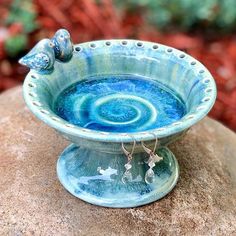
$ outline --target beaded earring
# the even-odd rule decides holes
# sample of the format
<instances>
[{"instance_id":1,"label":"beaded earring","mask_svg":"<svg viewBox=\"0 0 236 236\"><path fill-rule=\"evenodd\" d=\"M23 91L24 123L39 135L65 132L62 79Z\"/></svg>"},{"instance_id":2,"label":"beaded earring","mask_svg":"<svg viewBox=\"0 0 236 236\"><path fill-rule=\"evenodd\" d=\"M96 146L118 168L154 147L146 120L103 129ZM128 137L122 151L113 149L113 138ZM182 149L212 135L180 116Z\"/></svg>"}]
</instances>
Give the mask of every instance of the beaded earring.
<instances>
[{"instance_id":1,"label":"beaded earring","mask_svg":"<svg viewBox=\"0 0 236 236\"><path fill-rule=\"evenodd\" d=\"M132 181L132 176L131 171L130 171L132 167L131 163L133 156L132 157L136 143L135 139L133 145L131 152L128 151L124 146L123 141L122 144L122 149L128 160L128 161L124 166L126 170L125 171L122 177L122 182L125 183Z\"/></svg>"},{"instance_id":2,"label":"beaded earring","mask_svg":"<svg viewBox=\"0 0 236 236\"><path fill-rule=\"evenodd\" d=\"M146 172L145 175L145 182L148 184L152 183L154 180L155 174L153 170L156 164L154 164L164 159L161 157L156 154L155 153L157 146L158 140L156 136L156 141L153 150L152 150L145 146L145 143L144 145L143 140L141 143L143 148L146 153L148 153L149 157L147 164L148 164L149 168Z\"/></svg>"}]
</instances>

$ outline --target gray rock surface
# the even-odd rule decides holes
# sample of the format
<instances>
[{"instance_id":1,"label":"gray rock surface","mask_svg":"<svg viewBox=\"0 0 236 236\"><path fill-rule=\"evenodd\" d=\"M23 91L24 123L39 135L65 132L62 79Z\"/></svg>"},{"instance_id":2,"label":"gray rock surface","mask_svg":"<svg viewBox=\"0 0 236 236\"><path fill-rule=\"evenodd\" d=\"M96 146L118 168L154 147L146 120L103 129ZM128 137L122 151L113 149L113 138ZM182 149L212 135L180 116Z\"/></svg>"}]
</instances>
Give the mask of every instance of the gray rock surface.
<instances>
[{"instance_id":1,"label":"gray rock surface","mask_svg":"<svg viewBox=\"0 0 236 236\"><path fill-rule=\"evenodd\" d=\"M58 181L56 174L56 163L58 155L69 144L54 131L35 118L26 107L22 98L22 91L19 87L8 91L0 96L0 141L1 145L0 154L0 235L236 235L236 134L232 132L217 122L206 118L193 127L183 139L170 146L171 150L175 153L180 165L180 179L174 190L167 196L161 200L149 205L131 209L111 209L91 205L74 197L65 190Z\"/></svg>"}]
</instances>

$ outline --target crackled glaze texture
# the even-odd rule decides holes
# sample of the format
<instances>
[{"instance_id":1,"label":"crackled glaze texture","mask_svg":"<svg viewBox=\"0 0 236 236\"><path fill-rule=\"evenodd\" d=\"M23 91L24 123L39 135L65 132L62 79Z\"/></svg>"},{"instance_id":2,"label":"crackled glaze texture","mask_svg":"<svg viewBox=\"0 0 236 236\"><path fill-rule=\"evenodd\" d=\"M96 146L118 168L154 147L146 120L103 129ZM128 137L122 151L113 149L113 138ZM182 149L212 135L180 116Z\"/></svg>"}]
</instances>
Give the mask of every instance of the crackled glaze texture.
<instances>
[{"instance_id":1,"label":"crackled glaze texture","mask_svg":"<svg viewBox=\"0 0 236 236\"><path fill-rule=\"evenodd\" d=\"M55 112L61 117L71 123L80 126L90 129L95 130L114 132L131 132L144 131L168 125L180 119L185 113L185 106L181 100L175 95L173 91L168 90L160 84L150 79L132 75L118 75L116 76L92 77L71 86L61 93L56 101L54 108Z\"/></svg>"},{"instance_id":2,"label":"crackled glaze texture","mask_svg":"<svg viewBox=\"0 0 236 236\"><path fill-rule=\"evenodd\" d=\"M165 146L179 138L193 125L205 116L213 106L216 96L216 89L214 81L211 75L203 65L190 56L176 49L155 43L132 40L102 40L75 45L71 58L68 62L55 60L52 71L44 74L36 70L31 70L24 81L24 97L28 106L37 117L56 130L67 139L74 143L63 152L58 160L57 171L60 181L67 190L77 197L94 204L112 207L131 207L143 205L159 199L169 193L175 185L179 175L178 164L173 154ZM156 138L158 139L157 153L162 159L158 162L153 163L141 145L142 140L149 149L153 149ZM129 153L130 153L135 140L133 159L125 166L128 161L121 144L122 142ZM149 167L153 168L153 180L149 183L145 182L145 175ZM132 175L128 182L124 183L121 178L127 170ZM69 86L72 90L76 88L76 92L69 93L63 98L59 97ZM84 82L89 78L96 78L88 82ZM90 122L96 120L96 125ZM94 86L93 92L89 91ZM96 95L93 101L93 93ZM97 78L101 79L98 84ZM132 89L134 86L138 91ZM76 96L82 94L81 98Z\"/></svg>"}]
</instances>

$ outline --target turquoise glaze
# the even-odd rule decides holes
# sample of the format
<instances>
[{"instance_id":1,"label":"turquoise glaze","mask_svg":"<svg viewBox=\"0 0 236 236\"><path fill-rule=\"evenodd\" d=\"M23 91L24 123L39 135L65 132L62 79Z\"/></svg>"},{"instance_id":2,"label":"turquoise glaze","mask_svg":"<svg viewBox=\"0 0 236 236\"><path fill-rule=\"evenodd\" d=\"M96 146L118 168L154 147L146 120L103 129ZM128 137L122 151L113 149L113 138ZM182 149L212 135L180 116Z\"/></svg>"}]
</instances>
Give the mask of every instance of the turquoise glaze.
<instances>
[{"instance_id":1,"label":"turquoise glaze","mask_svg":"<svg viewBox=\"0 0 236 236\"><path fill-rule=\"evenodd\" d=\"M174 156L168 148L163 147L158 149L158 154L164 158L159 164L155 166L154 170L156 174L154 182L150 184L148 184L144 181L145 173L148 169L148 165L146 163L148 158L147 155L141 152L135 155L132 162L132 168L133 180L124 184L121 180L121 175L124 171L124 166L127 161L123 154L112 153L104 155L104 153L91 149L82 148L72 144L61 154L57 164L57 172L60 181L67 190L73 195L93 204L110 207L133 207L143 205L155 200L159 199L166 195L175 185L177 181L179 171L177 162Z\"/></svg>"},{"instance_id":2,"label":"turquoise glaze","mask_svg":"<svg viewBox=\"0 0 236 236\"><path fill-rule=\"evenodd\" d=\"M19 60L19 63L30 68L31 69L37 71L37 73L42 74L48 74L52 73L55 61L56 60L60 61L61 62L66 62L70 60L73 54L73 45L70 39L70 35L68 31L64 29L61 29L57 31L52 39L43 39L39 41L29 53Z\"/></svg>"},{"instance_id":3,"label":"turquoise glaze","mask_svg":"<svg viewBox=\"0 0 236 236\"><path fill-rule=\"evenodd\" d=\"M133 132L144 131L168 125L182 118L185 113L185 104L176 96L174 96L174 91L169 91L159 83L150 79L132 75L119 75L117 76L91 77L73 85L63 91L58 97L55 103L54 108L56 114L71 123L79 126L94 130L114 132Z\"/></svg>"},{"instance_id":4,"label":"turquoise glaze","mask_svg":"<svg viewBox=\"0 0 236 236\"><path fill-rule=\"evenodd\" d=\"M157 200L164 196L172 190L176 183L179 175L178 163L173 154L166 146L184 135L189 128L204 117L209 112L215 101L216 95L216 89L214 80L208 70L199 62L190 56L176 49L160 44L135 40L102 40L74 45L72 55L66 55L66 61L61 57L55 61L50 71L44 72L42 68L39 70L31 69L25 79L23 88L25 101L32 112L41 120L56 130L73 144L65 149L59 158L57 165L57 171L60 182L71 194L88 202L98 205L112 207L133 207L143 205ZM155 144L159 144L153 154L148 151L154 149ZM88 122L95 120L100 125L95 125ZM147 173L150 173L150 182L146 179ZM69 44L62 44L62 50ZM124 180L124 174L129 177ZM149 156L156 157L155 161ZM26 65L32 63L27 61Z\"/></svg>"}]
</instances>

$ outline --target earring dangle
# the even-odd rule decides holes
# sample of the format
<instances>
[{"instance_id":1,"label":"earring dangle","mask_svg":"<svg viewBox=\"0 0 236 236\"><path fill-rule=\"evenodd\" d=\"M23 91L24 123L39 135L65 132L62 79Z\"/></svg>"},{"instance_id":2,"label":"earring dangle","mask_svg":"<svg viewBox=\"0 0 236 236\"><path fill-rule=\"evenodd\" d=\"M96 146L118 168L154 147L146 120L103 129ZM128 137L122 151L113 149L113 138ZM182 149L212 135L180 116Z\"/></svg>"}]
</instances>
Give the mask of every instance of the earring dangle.
<instances>
[{"instance_id":1,"label":"earring dangle","mask_svg":"<svg viewBox=\"0 0 236 236\"><path fill-rule=\"evenodd\" d=\"M157 136L156 139L155 145L153 150L152 150L145 146L143 142L141 142L143 148L145 152L149 154L149 158L147 163L149 167L145 174L145 181L147 184L151 184L154 180L155 174L153 170L156 164L154 164L164 159L161 157L156 154L155 153L158 141Z\"/></svg>"},{"instance_id":2,"label":"earring dangle","mask_svg":"<svg viewBox=\"0 0 236 236\"><path fill-rule=\"evenodd\" d=\"M122 177L122 181L124 184L128 182L132 181L132 176L131 171L130 171L132 167L131 163L133 156L132 157L136 143L135 139L133 145L131 152L127 151L125 147L124 146L123 141L122 144L122 149L124 153L128 160L128 161L124 166L126 170L125 171Z\"/></svg>"}]
</instances>

